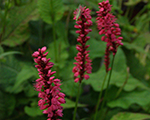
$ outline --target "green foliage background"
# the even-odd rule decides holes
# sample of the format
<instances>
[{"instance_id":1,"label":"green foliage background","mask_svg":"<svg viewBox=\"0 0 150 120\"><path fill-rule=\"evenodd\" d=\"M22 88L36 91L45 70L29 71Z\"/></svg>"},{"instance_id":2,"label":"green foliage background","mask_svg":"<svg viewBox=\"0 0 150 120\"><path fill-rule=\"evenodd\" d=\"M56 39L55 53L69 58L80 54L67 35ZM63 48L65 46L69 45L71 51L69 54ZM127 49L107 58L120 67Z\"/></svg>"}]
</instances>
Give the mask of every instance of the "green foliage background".
<instances>
[{"instance_id":1,"label":"green foliage background","mask_svg":"<svg viewBox=\"0 0 150 120\"><path fill-rule=\"evenodd\" d=\"M79 101L77 118L80 120L92 120L99 92L101 91L102 84L105 74L105 68L103 64L106 44L101 41L101 35L99 35L96 25L96 11L98 11L98 3L103 1L101 0L0 0L0 120L46 120L47 116L42 113L37 104L38 100L38 93L33 89L34 82L38 77L38 73L34 66L35 64L31 55L35 51L39 48L46 46L49 53L48 56L55 65L54 69L55 71L57 66L57 77L62 80L62 90L66 95L66 104L64 104L64 115L62 120L71 120L72 118L78 84L74 82L72 70L74 59L77 53L77 51L75 47L77 43L76 38L77 38L76 29L74 28L75 22L73 19L73 11L77 8L79 4L86 6L92 10L92 22L93 20L92 32L88 35L92 38L86 43L89 44L90 56L92 60L92 73L89 80L83 80L82 91ZM123 46L118 49L115 59L115 61L106 104L103 110L98 112L98 116L97 120L137 120L150 119L150 4L149 0L110 0L112 7L112 12L116 17L122 31L123 41ZM57 46L57 55L55 55L55 43ZM56 38L56 44L54 41ZM104 92L106 87L104 86ZM57 62L55 59L57 57Z\"/></svg>"}]
</instances>

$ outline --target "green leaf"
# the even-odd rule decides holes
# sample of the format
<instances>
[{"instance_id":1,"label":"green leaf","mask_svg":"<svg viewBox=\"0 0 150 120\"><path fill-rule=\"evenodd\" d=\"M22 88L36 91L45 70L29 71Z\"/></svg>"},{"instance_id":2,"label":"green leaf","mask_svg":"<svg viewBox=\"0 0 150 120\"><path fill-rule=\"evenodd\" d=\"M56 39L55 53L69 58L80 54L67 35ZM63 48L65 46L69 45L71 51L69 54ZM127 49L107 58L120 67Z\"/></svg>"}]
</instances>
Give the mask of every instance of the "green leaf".
<instances>
[{"instance_id":1,"label":"green leaf","mask_svg":"<svg viewBox=\"0 0 150 120\"><path fill-rule=\"evenodd\" d=\"M30 34L29 25L28 27L28 22L32 19L34 19L38 17L37 12L37 10L35 10L36 4L36 0L32 0L34 1L28 5L21 7L16 7L10 11L10 20L11 20L7 26L6 27L7 30L5 34L5 37L3 38L2 45L11 46L9 47L14 47L23 43L29 38ZM19 18L18 20L18 16L19 14ZM21 11L22 13L19 12Z\"/></svg>"},{"instance_id":2,"label":"green leaf","mask_svg":"<svg viewBox=\"0 0 150 120\"><path fill-rule=\"evenodd\" d=\"M128 109L132 104L137 104L143 107L144 107L150 104L150 96L149 91L135 91L128 93L124 94L121 96L116 100L114 100L108 103L107 105L112 108L116 107L120 107L124 109Z\"/></svg>"},{"instance_id":3,"label":"green leaf","mask_svg":"<svg viewBox=\"0 0 150 120\"><path fill-rule=\"evenodd\" d=\"M150 77L150 66L149 68L150 64L150 59L147 59L146 62L147 74L147 79L149 79Z\"/></svg>"},{"instance_id":4,"label":"green leaf","mask_svg":"<svg viewBox=\"0 0 150 120\"><path fill-rule=\"evenodd\" d=\"M35 116L43 115L42 110L40 110L39 106L30 107L26 106L25 106L24 110L26 114L32 117L37 117Z\"/></svg>"},{"instance_id":5,"label":"green leaf","mask_svg":"<svg viewBox=\"0 0 150 120\"><path fill-rule=\"evenodd\" d=\"M97 57L102 57L104 55L106 47L106 43L102 41L98 41L94 39L90 39L89 41L88 39L87 45L90 45L88 49L90 52L89 56L90 56L91 59L93 59Z\"/></svg>"},{"instance_id":6,"label":"green leaf","mask_svg":"<svg viewBox=\"0 0 150 120\"><path fill-rule=\"evenodd\" d=\"M136 43L131 43L123 42L123 44L127 49L134 50L139 53L143 53L147 55L148 55L149 59L150 57L150 55L145 52L144 48L141 48L144 46L141 47L136 45ZM141 39L140 38L140 40L141 40ZM135 41L136 41L136 40L135 39Z\"/></svg>"},{"instance_id":7,"label":"green leaf","mask_svg":"<svg viewBox=\"0 0 150 120\"><path fill-rule=\"evenodd\" d=\"M30 97L37 96L38 96L38 91L36 91L33 84L32 85L28 84L27 84L25 88L24 86L24 92L26 96L32 98Z\"/></svg>"},{"instance_id":8,"label":"green leaf","mask_svg":"<svg viewBox=\"0 0 150 120\"><path fill-rule=\"evenodd\" d=\"M118 87L121 87L124 83L127 77L127 68L126 63L125 56L122 50L120 49L118 49L117 53L115 58L114 65L111 78L110 84L115 85ZM92 86L95 91L100 91L101 89L105 74L106 74L105 70L105 66L103 65L99 71L95 73L90 74L90 78L86 81L84 79L84 83L89 84ZM136 79L134 78L129 74L128 77L129 75L129 77L125 86L123 89L126 91L131 91L135 89L135 88L139 88L148 89L146 86ZM105 83L104 89L106 88L106 84Z\"/></svg>"},{"instance_id":9,"label":"green leaf","mask_svg":"<svg viewBox=\"0 0 150 120\"><path fill-rule=\"evenodd\" d=\"M14 96L10 94L0 91L0 119L5 119L9 117L7 116L9 116L13 113L15 106L16 101Z\"/></svg>"},{"instance_id":10,"label":"green leaf","mask_svg":"<svg viewBox=\"0 0 150 120\"><path fill-rule=\"evenodd\" d=\"M122 73L125 73L127 71L126 58L124 52L122 51L122 49L118 48L116 55L115 55L114 65L113 66L113 70L117 72L122 72ZM110 59L110 63L111 63L112 58ZM111 56L112 57L112 56Z\"/></svg>"},{"instance_id":11,"label":"green leaf","mask_svg":"<svg viewBox=\"0 0 150 120\"><path fill-rule=\"evenodd\" d=\"M26 41L30 34L29 32L28 25L23 23L24 24L20 24L9 36L8 35L6 39L5 37L5 39L2 43L2 45L5 45L10 47L14 47L21 44Z\"/></svg>"},{"instance_id":12,"label":"green leaf","mask_svg":"<svg viewBox=\"0 0 150 120\"><path fill-rule=\"evenodd\" d=\"M33 71L36 69L30 66L24 65L24 66L21 70L17 75L15 83L11 91L11 92L16 93L20 92L25 88L28 86L25 87L25 83L26 84L28 79L36 75L35 74ZM19 88L21 89L18 89ZM34 88L33 89L34 91Z\"/></svg>"},{"instance_id":13,"label":"green leaf","mask_svg":"<svg viewBox=\"0 0 150 120\"><path fill-rule=\"evenodd\" d=\"M69 60L71 61L67 61L64 67L60 69L60 76L61 76L63 81L72 80L73 80L73 74L72 70L75 65L72 63L76 61L72 60ZM67 72L67 76L66 74Z\"/></svg>"},{"instance_id":14,"label":"green leaf","mask_svg":"<svg viewBox=\"0 0 150 120\"><path fill-rule=\"evenodd\" d=\"M66 28L65 24L63 22L59 21L58 23L57 21L56 27L56 31L58 38L59 38L63 39L61 40L65 42L64 43L68 46L69 46L69 42L68 41Z\"/></svg>"},{"instance_id":15,"label":"green leaf","mask_svg":"<svg viewBox=\"0 0 150 120\"><path fill-rule=\"evenodd\" d=\"M120 6L118 4L119 1L116 1L112 0L112 3L110 0L110 4L114 7L112 7L112 13L115 13L116 9L118 11L118 15L122 14L123 12L120 8Z\"/></svg>"},{"instance_id":16,"label":"green leaf","mask_svg":"<svg viewBox=\"0 0 150 120\"><path fill-rule=\"evenodd\" d=\"M123 89L126 91L131 91L137 88L141 88L147 90L148 90L150 89L137 79L133 77L131 77L133 76L129 74L129 78L127 79L127 83L125 85ZM121 87L124 83L126 78L127 77L123 74L114 73L112 77L112 84L116 85L117 87ZM115 77L118 76L120 77Z\"/></svg>"},{"instance_id":17,"label":"green leaf","mask_svg":"<svg viewBox=\"0 0 150 120\"><path fill-rule=\"evenodd\" d=\"M55 51L54 42L53 42L49 45L47 50L49 53L47 56L47 58L51 58L51 61L55 63L55 65L59 66L60 68L64 67L67 61L65 60L67 59L69 55L67 51L67 45L60 39L59 38L56 42L57 46L58 56L59 60L58 58L58 63L56 64L54 60L55 60Z\"/></svg>"},{"instance_id":18,"label":"green leaf","mask_svg":"<svg viewBox=\"0 0 150 120\"><path fill-rule=\"evenodd\" d=\"M145 11L148 9L148 5L145 5L140 11L140 15L136 16L135 15L135 20L136 32L141 33L139 34L144 33L148 32L148 26L146 25L150 20L150 16L147 15L149 14ZM135 39L134 41L136 42ZM133 19L134 21L134 18Z\"/></svg>"},{"instance_id":19,"label":"green leaf","mask_svg":"<svg viewBox=\"0 0 150 120\"><path fill-rule=\"evenodd\" d=\"M36 69L31 66L24 65L24 66L17 76L16 81L16 86L20 86L18 85L23 84L21 83L27 80L33 76L35 75L33 71Z\"/></svg>"},{"instance_id":20,"label":"green leaf","mask_svg":"<svg viewBox=\"0 0 150 120\"><path fill-rule=\"evenodd\" d=\"M91 74L89 79L86 81L84 81L84 83L89 84L92 86L95 91L101 91L102 85L104 78L104 76L106 73L104 69L102 71L102 69L97 72L92 74ZM129 76L129 77L125 86L123 89L126 91L131 91L135 89L135 88L139 88L148 89L148 87L147 87L142 83L138 80L134 78L130 75ZM116 87L121 87L124 83L126 79L126 75L120 72L113 71L112 74L110 84L113 85L118 86ZM106 84L105 83L104 89L106 88ZM106 82L107 84L107 81Z\"/></svg>"},{"instance_id":21,"label":"green leaf","mask_svg":"<svg viewBox=\"0 0 150 120\"><path fill-rule=\"evenodd\" d=\"M145 32L142 37L146 39L144 39L145 41L145 43L150 43L150 41L148 40L150 37L150 36L149 32Z\"/></svg>"},{"instance_id":22,"label":"green leaf","mask_svg":"<svg viewBox=\"0 0 150 120\"><path fill-rule=\"evenodd\" d=\"M112 120L147 120L148 119L149 120L150 119L150 115L138 113L133 113L125 112L121 112L123 113L118 113L118 114L113 116L111 119Z\"/></svg>"},{"instance_id":23,"label":"green leaf","mask_svg":"<svg viewBox=\"0 0 150 120\"><path fill-rule=\"evenodd\" d=\"M81 94L80 97L79 101L80 103L83 103L89 106L88 107L94 107L96 104L98 99L98 92L96 92L89 86L88 85L86 86L86 85L83 88L86 88L87 91L86 91L86 94ZM91 101L93 101L91 102ZM85 92L85 91L84 91ZM87 92L88 91L88 92Z\"/></svg>"},{"instance_id":24,"label":"green leaf","mask_svg":"<svg viewBox=\"0 0 150 120\"><path fill-rule=\"evenodd\" d=\"M76 97L78 88L78 83L75 83L73 79L68 80L61 83L63 84L60 86L62 90L66 95Z\"/></svg>"},{"instance_id":25,"label":"green leaf","mask_svg":"<svg viewBox=\"0 0 150 120\"><path fill-rule=\"evenodd\" d=\"M132 24L131 26L129 20L127 17L123 16L119 15L121 16L118 16L117 23L123 28L122 31L123 40L126 41L130 41L131 39L132 37L133 39L132 35L134 35L130 33L133 32L135 28Z\"/></svg>"},{"instance_id":26,"label":"green leaf","mask_svg":"<svg viewBox=\"0 0 150 120\"><path fill-rule=\"evenodd\" d=\"M125 50L126 57L127 61L127 65L129 66L130 70L130 72L134 78L138 78L136 79L143 81L144 83L144 79L146 71L146 70L145 66L142 65L139 60L135 55L133 51L129 50ZM131 62L132 61L134 62Z\"/></svg>"},{"instance_id":27,"label":"green leaf","mask_svg":"<svg viewBox=\"0 0 150 120\"><path fill-rule=\"evenodd\" d=\"M6 61L2 62L0 62L0 74L1 72L0 77L0 88L2 88L4 90L8 92L11 92L13 86L14 86L16 79L17 76L21 69L21 65L19 61L12 56L10 55L4 58L6 58Z\"/></svg>"},{"instance_id":28,"label":"green leaf","mask_svg":"<svg viewBox=\"0 0 150 120\"><path fill-rule=\"evenodd\" d=\"M23 22L35 9L36 7L36 0L31 0L33 1L28 3L28 4L21 6L18 7L18 6L13 7L10 11L9 14L9 18L10 20L7 26L6 27L7 31L5 33L5 37L9 36L9 34L13 32L15 28L18 28L16 27L20 25L19 24ZM19 18L18 16L19 14Z\"/></svg>"},{"instance_id":29,"label":"green leaf","mask_svg":"<svg viewBox=\"0 0 150 120\"><path fill-rule=\"evenodd\" d=\"M64 11L63 3L62 0L43 0L45 1L41 0L38 0L38 9L42 19L46 22L46 23L51 24L54 22L56 22L62 18Z\"/></svg>"},{"instance_id":30,"label":"green leaf","mask_svg":"<svg viewBox=\"0 0 150 120\"><path fill-rule=\"evenodd\" d=\"M119 24L119 25L124 27L124 29L127 29L130 25L128 18L124 16L118 16L119 18L118 17L117 21Z\"/></svg>"},{"instance_id":31,"label":"green leaf","mask_svg":"<svg viewBox=\"0 0 150 120\"><path fill-rule=\"evenodd\" d=\"M134 48L134 50L136 50L137 52L141 52L138 50L139 49L141 50L141 49L144 50L144 48L146 44L150 43L148 39L148 37L150 37L150 36L148 32L145 32L139 35L132 43L129 44L133 45L133 47L131 46L131 49L133 49ZM144 53L145 51L144 52L143 51L140 51ZM142 42L141 42L142 41ZM140 42L141 42L141 43ZM130 45L129 46L130 46Z\"/></svg>"},{"instance_id":32,"label":"green leaf","mask_svg":"<svg viewBox=\"0 0 150 120\"><path fill-rule=\"evenodd\" d=\"M11 52L7 52L0 54L0 59L4 57L5 56L13 54L23 54L21 52L15 51L9 51Z\"/></svg>"},{"instance_id":33,"label":"green leaf","mask_svg":"<svg viewBox=\"0 0 150 120\"><path fill-rule=\"evenodd\" d=\"M62 108L65 109L74 108L75 106L75 102L69 99L65 98L66 102L67 103L60 105L64 107ZM78 107L85 107L87 105L82 104L78 104Z\"/></svg>"},{"instance_id":34,"label":"green leaf","mask_svg":"<svg viewBox=\"0 0 150 120\"><path fill-rule=\"evenodd\" d=\"M30 98L25 96L24 94L16 94L15 96L17 100L16 107L19 107L23 105L26 105L34 101L36 101L37 103L38 97L30 97Z\"/></svg>"},{"instance_id":35,"label":"green leaf","mask_svg":"<svg viewBox=\"0 0 150 120\"><path fill-rule=\"evenodd\" d=\"M132 49L138 51L136 52L140 52L144 53L145 52L143 48L140 47L133 43L123 42L123 44L126 48L131 50Z\"/></svg>"}]
</instances>

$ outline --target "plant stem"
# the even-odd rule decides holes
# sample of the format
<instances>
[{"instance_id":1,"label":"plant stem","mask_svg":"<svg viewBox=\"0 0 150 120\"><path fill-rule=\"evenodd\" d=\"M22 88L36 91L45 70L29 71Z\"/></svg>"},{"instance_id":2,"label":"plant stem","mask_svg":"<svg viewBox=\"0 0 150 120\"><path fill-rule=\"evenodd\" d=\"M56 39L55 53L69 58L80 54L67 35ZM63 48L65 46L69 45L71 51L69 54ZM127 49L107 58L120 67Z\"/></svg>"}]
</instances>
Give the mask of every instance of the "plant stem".
<instances>
[{"instance_id":1,"label":"plant stem","mask_svg":"<svg viewBox=\"0 0 150 120\"><path fill-rule=\"evenodd\" d=\"M134 6L130 8L130 10L128 18L130 20L133 14L133 13L135 6Z\"/></svg>"},{"instance_id":2,"label":"plant stem","mask_svg":"<svg viewBox=\"0 0 150 120\"><path fill-rule=\"evenodd\" d=\"M100 104L100 100L103 92L103 90L107 76L108 73L106 73L102 84L101 91L100 91L97 103L96 108L94 119L95 120L96 120L97 116L98 109Z\"/></svg>"},{"instance_id":3,"label":"plant stem","mask_svg":"<svg viewBox=\"0 0 150 120\"><path fill-rule=\"evenodd\" d=\"M125 17L129 18L128 17L129 11L130 11L130 7L127 7L126 14L125 12Z\"/></svg>"},{"instance_id":4,"label":"plant stem","mask_svg":"<svg viewBox=\"0 0 150 120\"><path fill-rule=\"evenodd\" d=\"M59 61L61 58L61 46L62 48L61 43L60 41L58 45L57 43L58 47L58 60L57 58L58 61L57 61L59 64ZM58 67L57 70L57 74L59 77L59 67L57 66Z\"/></svg>"},{"instance_id":5,"label":"plant stem","mask_svg":"<svg viewBox=\"0 0 150 120\"><path fill-rule=\"evenodd\" d=\"M102 120L105 120L105 118L110 108L106 108L106 112L105 110Z\"/></svg>"},{"instance_id":6,"label":"plant stem","mask_svg":"<svg viewBox=\"0 0 150 120\"><path fill-rule=\"evenodd\" d=\"M127 68L127 74L124 84L121 86L116 95L115 98L116 99L120 94L127 82L129 77L129 68Z\"/></svg>"},{"instance_id":7,"label":"plant stem","mask_svg":"<svg viewBox=\"0 0 150 120\"><path fill-rule=\"evenodd\" d=\"M56 71L58 71L59 67L58 69L58 54L57 49L58 49L56 41L56 33L55 26L56 22L55 21L55 17L53 9L53 4L52 0L49 1L51 2L50 6L52 9L52 15L51 13L52 22L53 34L54 48L55 59L56 67ZM58 72L56 72L56 77L60 76L58 74Z\"/></svg>"},{"instance_id":8,"label":"plant stem","mask_svg":"<svg viewBox=\"0 0 150 120\"><path fill-rule=\"evenodd\" d=\"M57 47L56 40L55 27L55 23L53 21L53 36L54 44L55 56L55 61L57 64Z\"/></svg>"},{"instance_id":9,"label":"plant stem","mask_svg":"<svg viewBox=\"0 0 150 120\"><path fill-rule=\"evenodd\" d=\"M68 46L69 46L68 35L69 30L68 32L70 18L73 10L71 9L68 14L66 21L66 27L65 25L66 32L65 39L66 37L65 41L67 45Z\"/></svg>"},{"instance_id":10,"label":"plant stem","mask_svg":"<svg viewBox=\"0 0 150 120\"><path fill-rule=\"evenodd\" d=\"M57 54L58 56L57 48L56 37L55 24L55 23L54 20L52 25L53 27L53 34L54 46L54 50L55 54L54 52L55 56L55 60L56 66L56 71L58 71L58 61ZM58 77L58 72L56 72L56 76Z\"/></svg>"},{"instance_id":11,"label":"plant stem","mask_svg":"<svg viewBox=\"0 0 150 120\"><path fill-rule=\"evenodd\" d=\"M80 94L81 86L81 82L79 82L78 91L76 99L76 102L74 110L73 120L77 119L76 118L77 107Z\"/></svg>"},{"instance_id":12,"label":"plant stem","mask_svg":"<svg viewBox=\"0 0 150 120\"><path fill-rule=\"evenodd\" d=\"M112 64L111 63L111 68L108 80L105 94L104 95L104 100L102 104L101 109L102 111L105 101L106 101L106 97L108 93L108 88L109 86L112 73L114 60L115 59L115 55L113 55Z\"/></svg>"}]
</instances>

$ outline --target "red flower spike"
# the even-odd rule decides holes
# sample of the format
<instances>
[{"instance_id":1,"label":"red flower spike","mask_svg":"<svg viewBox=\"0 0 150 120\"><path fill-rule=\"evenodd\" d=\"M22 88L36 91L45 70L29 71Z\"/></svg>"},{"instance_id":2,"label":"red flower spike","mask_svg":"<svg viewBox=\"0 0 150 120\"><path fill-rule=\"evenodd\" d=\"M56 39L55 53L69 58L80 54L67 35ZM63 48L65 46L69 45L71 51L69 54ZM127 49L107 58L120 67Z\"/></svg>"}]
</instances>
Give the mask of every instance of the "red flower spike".
<instances>
[{"instance_id":1,"label":"red flower spike","mask_svg":"<svg viewBox=\"0 0 150 120\"><path fill-rule=\"evenodd\" d=\"M112 51L114 56L115 56L115 55L117 51L117 49L119 45L123 45L124 44L120 41L124 38L123 37L119 37L120 34L121 36L121 29L119 28L119 24L115 23L116 19L115 16L110 13L111 9L111 5L109 4L109 0L105 0L107 1L104 1L100 3L99 4L99 11L97 11L97 24L100 36L101 34L105 34L104 35L101 39L102 41L107 42L107 45L105 55L105 61L104 59L105 63L106 71L107 72L110 70L109 65L110 61L109 63L109 52Z\"/></svg>"},{"instance_id":2,"label":"red flower spike","mask_svg":"<svg viewBox=\"0 0 150 120\"><path fill-rule=\"evenodd\" d=\"M63 116L62 110L63 112L63 107L59 105L66 103L65 102L65 98L64 100L65 94L60 92L60 80L58 79L53 79L56 77L52 76L55 72L50 70L53 66L54 64L51 62L49 62L50 58L48 60L46 57L48 53L47 51L44 55L45 50L46 52L46 47L42 47L44 48L38 49L39 50L35 52L31 55L34 57L34 61L39 65L35 65L39 72L39 76L40 78L36 80L36 83L34 87L35 87L37 91L39 91L38 97L41 98L38 102L38 106L39 105L41 110L45 110L43 112L44 114L48 114L48 119L46 120L60 120L62 119L57 119L58 116L61 117Z\"/></svg>"},{"instance_id":3,"label":"red flower spike","mask_svg":"<svg viewBox=\"0 0 150 120\"><path fill-rule=\"evenodd\" d=\"M85 78L86 80L89 79L89 75L86 75L89 74L90 74L92 69L91 64L92 66L90 58L88 56L89 51L85 50L90 46L85 44L87 43L86 42L90 39L90 37L86 35L93 30L89 29L89 28L92 24L90 12L89 8L84 7L80 6L79 9L75 10L74 13L74 20L78 20L76 21L77 25L73 26L76 28L81 30L77 30L76 33L80 35L78 36L77 41L82 45L77 45L76 48L78 50L77 57L73 58L77 61L73 64L77 65L73 68L73 71L75 80L73 81L78 82L78 81L80 82ZM80 11L80 16L78 12L78 11ZM77 19L77 15L79 15L78 17ZM86 72L87 74L85 74Z\"/></svg>"}]
</instances>

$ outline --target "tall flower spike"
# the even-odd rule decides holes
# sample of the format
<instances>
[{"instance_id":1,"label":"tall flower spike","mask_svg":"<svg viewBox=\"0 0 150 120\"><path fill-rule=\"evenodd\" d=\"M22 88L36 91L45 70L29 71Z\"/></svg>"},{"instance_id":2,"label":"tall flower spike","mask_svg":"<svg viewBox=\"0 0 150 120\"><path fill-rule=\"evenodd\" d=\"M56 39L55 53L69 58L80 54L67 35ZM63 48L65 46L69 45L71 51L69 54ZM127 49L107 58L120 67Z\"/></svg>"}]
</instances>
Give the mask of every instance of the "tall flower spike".
<instances>
[{"instance_id":1,"label":"tall flower spike","mask_svg":"<svg viewBox=\"0 0 150 120\"><path fill-rule=\"evenodd\" d=\"M92 24L90 13L92 11L88 10L90 9L85 7L79 6L79 8L78 9L74 11L74 20L76 20L77 25L73 26L76 28L81 30L77 30L76 33L80 34L79 35L77 39L77 41L82 45L76 45L76 49L78 50L77 57L75 57L76 62L74 64L76 65L73 69L74 76L75 80L75 82L80 82L85 78L86 80L89 79L89 75L86 75L89 74L90 74L92 69L91 65L91 61L89 57L89 51L85 50L90 46L85 44L87 43L86 42L90 39L90 37L86 35L93 30L89 29L89 28ZM87 74L85 74L86 72Z\"/></svg>"},{"instance_id":2,"label":"tall flower spike","mask_svg":"<svg viewBox=\"0 0 150 120\"><path fill-rule=\"evenodd\" d=\"M123 37L119 37L117 36L121 35L121 29L119 28L119 24L115 23L116 21L116 20L115 16L110 13L111 9L111 5L109 4L109 0L105 0L107 1L104 1L100 3L99 4L99 11L97 11L97 24L99 32L100 35L104 34L104 36L100 39L103 41L107 42L107 44L105 56L105 60L106 72L107 72L111 69L108 67L110 62L109 61L109 52L112 51L114 56L115 56L115 55L117 51L117 49L119 45L123 45L124 44L120 41L124 38Z\"/></svg>"},{"instance_id":3,"label":"tall flower spike","mask_svg":"<svg viewBox=\"0 0 150 120\"><path fill-rule=\"evenodd\" d=\"M38 64L35 66L39 72L39 76L40 78L36 80L36 82L35 87L37 91L39 91L38 97L41 98L38 102L38 106L39 105L41 110L45 110L43 112L44 114L48 114L48 119L46 120L60 120L62 119L57 119L58 116L61 117L63 116L62 110L63 112L63 107L59 105L66 103L65 102L65 98L64 100L65 94L60 92L60 80L58 79L53 79L56 77L52 76L55 72L50 70L53 66L54 64L51 62L49 62L50 58L48 60L46 57L48 53L49 52L43 53L46 51L46 47L42 47L44 48L38 49L39 50L35 52L31 55L34 57L34 61Z\"/></svg>"}]
</instances>

